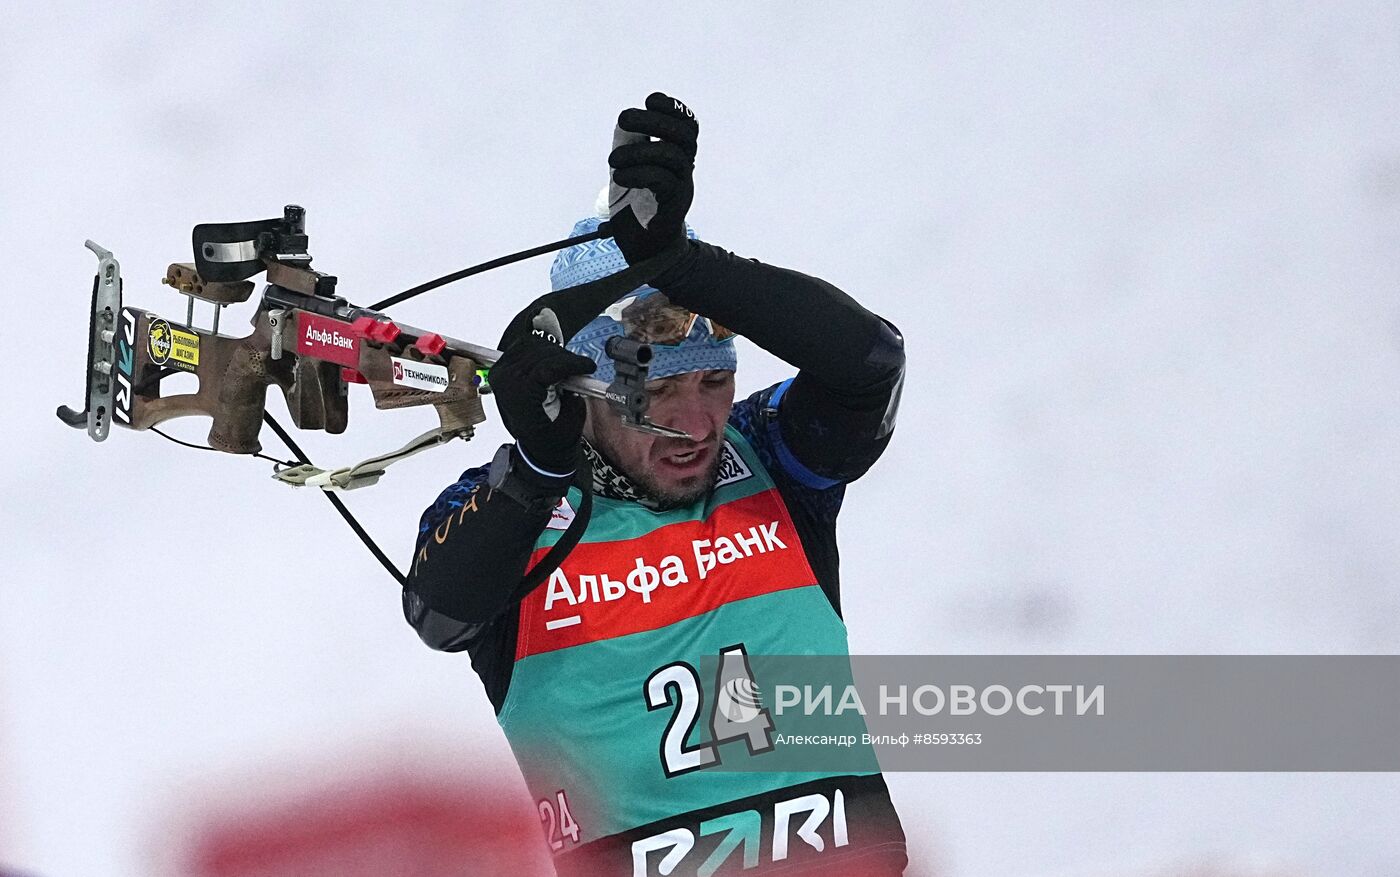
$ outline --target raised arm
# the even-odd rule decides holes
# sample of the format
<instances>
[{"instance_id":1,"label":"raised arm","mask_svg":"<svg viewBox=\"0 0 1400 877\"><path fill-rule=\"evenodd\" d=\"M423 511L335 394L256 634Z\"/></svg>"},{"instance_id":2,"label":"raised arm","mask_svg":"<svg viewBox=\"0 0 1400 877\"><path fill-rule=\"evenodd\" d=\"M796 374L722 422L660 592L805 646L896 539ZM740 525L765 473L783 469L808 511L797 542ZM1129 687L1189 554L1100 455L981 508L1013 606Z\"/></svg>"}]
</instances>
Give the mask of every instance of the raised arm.
<instances>
[{"instance_id":1,"label":"raised arm","mask_svg":"<svg viewBox=\"0 0 1400 877\"><path fill-rule=\"evenodd\" d=\"M611 154L610 231L630 265L677 247L682 251L677 261L652 282L674 302L738 332L799 369L799 375L778 400L784 446L820 480L848 481L864 473L885 448L894 423L904 368L903 340L898 331L833 285L813 277L743 258L703 242L685 240L684 219L694 197L693 172L699 129L691 111L680 102L660 93L649 96L645 110L629 109L620 115L614 149Z\"/></svg>"},{"instance_id":2,"label":"raised arm","mask_svg":"<svg viewBox=\"0 0 1400 877\"><path fill-rule=\"evenodd\" d=\"M776 405L784 445L807 469L824 479L843 483L861 476L885 449L894 426L905 362L902 337L895 328L827 281L739 256L701 241L689 241L685 255L655 283L674 302L717 321L799 369L797 378L781 389Z\"/></svg>"}]
</instances>

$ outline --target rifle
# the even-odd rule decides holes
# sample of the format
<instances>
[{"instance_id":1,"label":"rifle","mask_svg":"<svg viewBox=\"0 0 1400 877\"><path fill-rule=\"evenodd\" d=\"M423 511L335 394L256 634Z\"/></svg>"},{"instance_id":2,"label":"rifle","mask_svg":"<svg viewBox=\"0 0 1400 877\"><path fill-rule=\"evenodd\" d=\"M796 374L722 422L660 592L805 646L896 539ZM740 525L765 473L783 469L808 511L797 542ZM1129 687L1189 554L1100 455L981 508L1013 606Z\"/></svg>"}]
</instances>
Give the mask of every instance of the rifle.
<instances>
[{"instance_id":1,"label":"rifle","mask_svg":"<svg viewBox=\"0 0 1400 877\"><path fill-rule=\"evenodd\" d=\"M279 219L194 226L192 263L171 263L162 281L188 298L183 324L124 304L120 265L112 253L89 240L85 245L99 258L91 299L85 402L81 411L60 405L56 413L63 422L104 442L112 425L164 435L157 425L178 417L209 416L208 449L273 460L275 479L293 486L319 486L393 576L404 580L331 491L353 490L377 483L390 464L456 439L469 440L485 417L480 395L490 392L488 373L502 352L390 319L383 309L460 278L606 235L604 230L512 254L434 280L364 308L336 295L337 277L311 269L304 208L288 204ZM350 384L367 384L377 410L433 406L440 424L394 450L351 465L327 469L313 466L284 429L265 410L266 392L273 385L282 392L295 427L341 434L348 426ZM559 385L562 390L607 401L627 426L657 435L686 437L686 433L656 424L647 417L646 377L651 357L650 347L618 337L607 350L617 361L617 377L609 385L589 377L570 378ZM590 318L655 266L637 266L612 277L541 297L536 303L565 294L584 300L574 310ZM251 299L256 275L266 272L266 281L247 336L233 337L219 332L222 309ZM262 456L259 436L264 423L273 429L300 461L294 465ZM162 396L161 381L182 371L198 377L197 392ZM214 306L211 329L193 324L196 300Z\"/></svg>"}]
</instances>

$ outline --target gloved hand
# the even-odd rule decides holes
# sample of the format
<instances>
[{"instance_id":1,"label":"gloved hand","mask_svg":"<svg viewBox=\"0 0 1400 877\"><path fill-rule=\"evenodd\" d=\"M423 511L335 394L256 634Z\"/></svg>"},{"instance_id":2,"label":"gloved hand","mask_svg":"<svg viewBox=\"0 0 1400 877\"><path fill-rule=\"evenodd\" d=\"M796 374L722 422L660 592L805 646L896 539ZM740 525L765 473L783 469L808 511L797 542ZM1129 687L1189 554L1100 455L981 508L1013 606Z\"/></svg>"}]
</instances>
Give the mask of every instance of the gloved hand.
<instances>
[{"instance_id":1,"label":"gloved hand","mask_svg":"<svg viewBox=\"0 0 1400 877\"><path fill-rule=\"evenodd\" d=\"M516 441L519 449L533 466L561 476L574 470L585 414L585 402L577 394L557 391L554 385L568 377L592 373L597 365L587 357L565 350L558 319L548 307L533 318L531 332L510 345L489 371L489 381L504 425Z\"/></svg>"},{"instance_id":2,"label":"gloved hand","mask_svg":"<svg viewBox=\"0 0 1400 877\"><path fill-rule=\"evenodd\" d=\"M697 148L698 122L684 103L658 92L648 96L645 109L628 108L620 114L609 159L611 170L609 194L611 232L628 263L635 265L661 251L676 240L685 238L684 220L694 198L693 171Z\"/></svg>"}]
</instances>

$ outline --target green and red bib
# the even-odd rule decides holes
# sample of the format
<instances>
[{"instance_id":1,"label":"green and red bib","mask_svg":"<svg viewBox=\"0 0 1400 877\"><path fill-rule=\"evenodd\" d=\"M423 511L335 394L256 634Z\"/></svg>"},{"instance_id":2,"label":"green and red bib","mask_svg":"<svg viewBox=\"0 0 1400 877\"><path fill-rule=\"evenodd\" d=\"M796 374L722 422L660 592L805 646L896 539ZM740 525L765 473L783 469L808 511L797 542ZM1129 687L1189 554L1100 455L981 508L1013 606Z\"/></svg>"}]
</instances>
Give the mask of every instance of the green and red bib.
<instances>
[{"instance_id":1,"label":"green and red bib","mask_svg":"<svg viewBox=\"0 0 1400 877\"><path fill-rule=\"evenodd\" d=\"M711 862L727 843L696 843L696 831L724 829L728 804L777 803L788 789L824 794L826 840L816 845L845 846L851 831L842 808L852 792L842 792L837 774L734 771L737 763L764 758L764 719L740 712L717 717L713 690L724 678L702 679L702 661L743 678L749 655L845 655L848 651L845 626L818 584L781 493L741 433L729 426L717 486L707 498L687 507L657 513L635 502L597 497L586 533L556 572L520 603L515 661L508 693L497 717L518 759L560 869L591 846L616 848L609 856L579 855L578 861L629 858L645 874L656 860L677 856L666 873L714 873L714 868L748 868L755 851L746 846ZM560 538L582 496L574 488L535 545L534 563ZM763 840L762 859L772 858L778 847ZM690 842L696 863L675 854ZM847 777L847 782L864 785L876 776ZM667 827L659 842L648 827Z\"/></svg>"}]
</instances>

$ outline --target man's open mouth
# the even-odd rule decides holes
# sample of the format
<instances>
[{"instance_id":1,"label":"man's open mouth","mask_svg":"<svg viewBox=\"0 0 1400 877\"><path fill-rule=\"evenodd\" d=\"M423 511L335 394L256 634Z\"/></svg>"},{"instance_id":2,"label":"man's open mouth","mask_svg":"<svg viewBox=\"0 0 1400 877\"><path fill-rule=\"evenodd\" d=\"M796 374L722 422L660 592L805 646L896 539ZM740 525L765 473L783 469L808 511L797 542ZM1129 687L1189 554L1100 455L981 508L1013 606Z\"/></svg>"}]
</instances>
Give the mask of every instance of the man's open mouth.
<instances>
[{"instance_id":1,"label":"man's open mouth","mask_svg":"<svg viewBox=\"0 0 1400 877\"><path fill-rule=\"evenodd\" d=\"M688 474L690 470L700 468L707 462L712 451L708 445L699 445L680 451L674 451L663 456L659 461L662 468L680 474Z\"/></svg>"}]
</instances>

